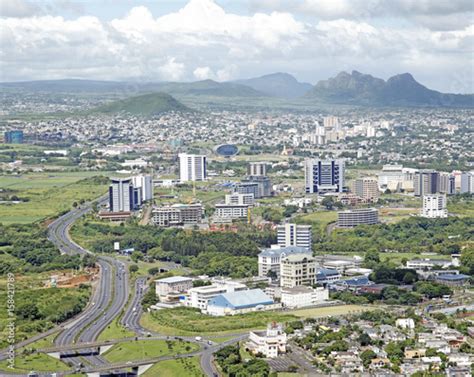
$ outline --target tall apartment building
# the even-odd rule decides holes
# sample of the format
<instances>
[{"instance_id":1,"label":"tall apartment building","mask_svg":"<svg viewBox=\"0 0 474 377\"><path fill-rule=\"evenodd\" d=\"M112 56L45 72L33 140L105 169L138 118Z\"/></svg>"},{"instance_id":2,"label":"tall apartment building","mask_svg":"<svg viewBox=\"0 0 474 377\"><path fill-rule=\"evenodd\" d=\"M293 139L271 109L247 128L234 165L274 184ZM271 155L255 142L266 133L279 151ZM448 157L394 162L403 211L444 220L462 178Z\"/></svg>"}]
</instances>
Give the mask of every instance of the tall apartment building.
<instances>
[{"instance_id":1,"label":"tall apartment building","mask_svg":"<svg viewBox=\"0 0 474 377\"><path fill-rule=\"evenodd\" d=\"M257 184L258 188L258 192L256 198L267 197L271 196L272 192L272 186L270 178L266 176L252 176L248 175L242 182L243 183L248 183Z\"/></svg>"},{"instance_id":2,"label":"tall apartment building","mask_svg":"<svg viewBox=\"0 0 474 377\"><path fill-rule=\"evenodd\" d=\"M141 192L141 197L142 201L148 201L153 199L153 185L152 176L150 175L140 175L132 177L133 185L135 188L139 188Z\"/></svg>"},{"instance_id":3,"label":"tall apartment building","mask_svg":"<svg viewBox=\"0 0 474 377\"><path fill-rule=\"evenodd\" d=\"M109 208L111 212L130 212L135 209L134 194L134 188L130 178L121 179L123 178L113 178L110 186L109 187Z\"/></svg>"},{"instance_id":4,"label":"tall apartment building","mask_svg":"<svg viewBox=\"0 0 474 377\"><path fill-rule=\"evenodd\" d=\"M266 171L267 163L265 162L250 162L248 166L248 175L251 176L266 176Z\"/></svg>"},{"instance_id":5,"label":"tall apartment building","mask_svg":"<svg viewBox=\"0 0 474 377\"><path fill-rule=\"evenodd\" d=\"M324 128L331 128L338 129L340 124L339 125L339 121L338 117L333 116L323 117L323 124Z\"/></svg>"},{"instance_id":6,"label":"tall apartment building","mask_svg":"<svg viewBox=\"0 0 474 377\"><path fill-rule=\"evenodd\" d=\"M354 181L354 193L363 199L368 202L377 202L380 195L378 183L377 179L373 178L361 178Z\"/></svg>"},{"instance_id":7,"label":"tall apartment building","mask_svg":"<svg viewBox=\"0 0 474 377\"><path fill-rule=\"evenodd\" d=\"M305 254L311 257L312 253L309 249L298 247L280 247L277 245L272 245L272 247L263 250L258 256L258 276L266 277L270 271L273 271L278 279L280 276L280 265L281 259L291 254Z\"/></svg>"},{"instance_id":8,"label":"tall apartment building","mask_svg":"<svg viewBox=\"0 0 474 377\"><path fill-rule=\"evenodd\" d=\"M233 194L226 194L225 197L225 204L242 205L246 205L250 206L254 204L255 200L254 201L254 196L252 193L248 194L231 193Z\"/></svg>"},{"instance_id":9,"label":"tall apartment building","mask_svg":"<svg viewBox=\"0 0 474 377\"><path fill-rule=\"evenodd\" d=\"M362 209L357 209L342 211L338 212L337 226L341 228L350 228L354 227L358 225L372 225L378 223L378 210L375 208L360 208Z\"/></svg>"},{"instance_id":10,"label":"tall apartment building","mask_svg":"<svg viewBox=\"0 0 474 377\"><path fill-rule=\"evenodd\" d=\"M206 156L202 155L198 155L182 153L178 155L179 159L180 180L181 182L196 181L202 181L206 179L207 175L207 170L206 163L207 165L207 160Z\"/></svg>"},{"instance_id":11,"label":"tall apartment building","mask_svg":"<svg viewBox=\"0 0 474 377\"><path fill-rule=\"evenodd\" d=\"M423 196L429 194L434 194L440 191L439 183L440 181L440 177L439 173L433 170L421 170L415 173L414 182L414 192L415 196Z\"/></svg>"},{"instance_id":12,"label":"tall apartment building","mask_svg":"<svg viewBox=\"0 0 474 377\"><path fill-rule=\"evenodd\" d=\"M258 183L254 182L240 182L236 184L234 188L234 192L240 194L251 194L256 198L260 198L260 192Z\"/></svg>"},{"instance_id":13,"label":"tall apartment building","mask_svg":"<svg viewBox=\"0 0 474 377\"><path fill-rule=\"evenodd\" d=\"M433 218L445 218L448 216L447 207L446 208L447 203L446 194L429 194L423 196L423 204L421 214L422 217Z\"/></svg>"},{"instance_id":14,"label":"tall apartment building","mask_svg":"<svg viewBox=\"0 0 474 377\"><path fill-rule=\"evenodd\" d=\"M280 285L284 288L292 288L298 286L313 286L316 282L316 277L317 263L315 258L306 254L291 254L281 259L280 272Z\"/></svg>"},{"instance_id":15,"label":"tall apartment building","mask_svg":"<svg viewBox=\"0 0 474 377\"><path fill-rule=\"evenodd\" d=\"M439 191L440 193L444 193L448 195L452 195L456 193L455 177L454 174L444 172L440 172L439 175Z\"/></svg>"},{"instance_id":16,"label":"tall apartment building","mask_svg":"<svg viewBox=\"0 0 474 377\"><path fill-rule=\"evenodd\" d=\"M474 171L469 171L471 172L465 172L461 174L461 187L460 192L463 193L474 193Z\"/></svg>"},{"instance_id":17,"label":"tall apartment building","mask_svg":"<svg viewBox=\"0 0 474 377\"><path fill-rule=\"evenodd\" d=\"M312 230L311 225L300 225L289 223L290 224L277 225L277 242L280 247L296 246L306 248L311 251L312 247Z\"/></svg>"},{"instance_id":18,"label":"tall apartment building","mask_svg":"<svg viewBox=\"0 0 474 377\"><path fill-rule=\"evenodd\" d=\"M343 192L344 184L344 167L345 165L343 160L330 160L310 159L305 161L305 187L306 193Z\"/></svg>"},{"instance_id":19,"label":"tall apartment building","mask_svg":"<svg viewBox=\"0 0 474 377\"><path fill-rule=\"evenodd\" d=\"M177 226L189 224L197 224L201 222L204 211L202 204L175 204L173 205L153 208L151 218L153 224L162 227Z\"/></svg>"}]
</instances>

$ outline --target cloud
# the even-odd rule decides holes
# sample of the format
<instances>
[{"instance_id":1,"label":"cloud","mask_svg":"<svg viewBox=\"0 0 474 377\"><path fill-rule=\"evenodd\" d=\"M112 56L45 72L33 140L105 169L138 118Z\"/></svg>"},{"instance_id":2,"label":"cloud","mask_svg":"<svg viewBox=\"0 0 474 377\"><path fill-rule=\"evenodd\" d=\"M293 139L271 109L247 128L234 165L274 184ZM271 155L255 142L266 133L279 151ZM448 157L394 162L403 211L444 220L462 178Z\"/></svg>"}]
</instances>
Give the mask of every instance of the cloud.
<instances>
[{"instance_id":1,"label":"cloud","mask_svg":"<svg viewBox=\"0 0 474 377\"><path fill-rule=\"evenodd\" d=\"M350 6L347 0L322 1L310 0L299 1L299 6L305 5L309 15L318 13L320 17L300 17L281 7L287 0L265 0L276 4L269 12L257 11L244 16L228 12L211 0L192 0L177 11L156 18L146 6L135 7L122 17L107 21L91 16L83 16L71 19L48 15L0 18L0 42L3 49L0 58L0 73L2 81L55 78L142 79L157 81L211 79L223 81L280 71L296 74L298 78L313 83L344 70L355 69L384 77L409 70L424 83L437 89L450 89L454 71L468 79L467 88L472 85L472 50L474 31L472 25L431 29L421 25L421 19L415 24L377 23L368 18L356 19L367 14L386 12L388 2L381 0L351 0L350 5L359 1L360 7ZM448 12L463 12L462 3L454 1L428 10L449 20ZM399 14L410 11L420 15L428 12L426 3L422 1L414 8L410 2L400 2ZM370 10L366 3L374 5Z\"/></svg>"},{"instance_id":2,"label":"cloud","mask_svg":"<svg viewBox=\"0 0 474 377\"><path fill-rule=\"evenodd\" d=\"M27 17L35 15L40 13L40 7L32 2L23 0L2 0L0 3L0 13L1 17Z\"/></svg>"}]
</instances>

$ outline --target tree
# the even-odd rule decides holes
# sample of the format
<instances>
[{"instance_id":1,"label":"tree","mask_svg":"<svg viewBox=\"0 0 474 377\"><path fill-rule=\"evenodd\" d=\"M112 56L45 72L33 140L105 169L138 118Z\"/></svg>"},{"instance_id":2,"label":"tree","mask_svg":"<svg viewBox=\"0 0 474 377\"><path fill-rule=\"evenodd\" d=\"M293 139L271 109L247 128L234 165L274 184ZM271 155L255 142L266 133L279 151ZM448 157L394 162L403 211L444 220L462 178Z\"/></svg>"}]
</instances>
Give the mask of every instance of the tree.
<instances>
[{"instance_id":1,"label":"tree","mask_svg":"<svg viewBox=\"0 0 474 377\"><path fill-rule=\"evenodd\" d=\"M370 366L371 362L371 360L377 357L377 354L373 351L369 349L370 350L366 350L360 354L360 357L365 368L367 368Z\"/></svg>"},{"instance_id":2,"label":"tree","mask_svg":"<svg viewBox=\"0 0 474 377\"><path fill-rule=\"evenodd\" d=\"M372 342L370 337L365 333L361 333L359 337L358 336L358 340L362 347L363 346L367 346L371 344Z\"/></svg>"},{"instance_id":3,"label":"tree","mask_svg":"<svg viewBox=\"0 0 474 377\"><path fill-rule=\"evenodd\" d=\"M276 280L278 276L276 272L273 270L269 270L267 273L267 277L271 278L272 280Z\"/></svg>"},{"instance_id":4,"label":"tree","mask_svg":"<svg viewBox=\"0 0 474 377\"><path fill-rule=\"evenodd\" d=\"M132 265L130 265L129 268L129 272L132 273L138 272L139 268L138 265L134 264Z\"/></svg>"},{"instance_id":5,"label":"tree","mask_svg":"<svg viewBox=\"0 0 474 377\"><path fill-rule=\"evenodd\" d=\"M380 263L380 258L379 254L376 249L371 249L367 251L364 256L364 261L366 265L372 265Z\"/></svg>"},{"instance_id":6,"label":"tree","mask_svg":"<svg viewBox=\"0 0 474 377\"><path fill-rule=\"evenodd\" d=\"M325 196L321 203L327 210L332 210L334 205L334 201L332 197L329 196Z\"/></svg>"}]
</instances>

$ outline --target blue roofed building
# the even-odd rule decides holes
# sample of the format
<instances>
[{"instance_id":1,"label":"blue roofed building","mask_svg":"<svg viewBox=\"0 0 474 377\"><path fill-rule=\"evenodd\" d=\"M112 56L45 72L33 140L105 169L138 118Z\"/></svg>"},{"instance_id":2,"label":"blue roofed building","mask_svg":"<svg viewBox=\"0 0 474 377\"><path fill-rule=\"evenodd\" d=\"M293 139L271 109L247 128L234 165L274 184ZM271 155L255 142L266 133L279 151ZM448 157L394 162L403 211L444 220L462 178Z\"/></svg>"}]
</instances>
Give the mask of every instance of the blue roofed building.
<instances>
[{"instance_id":1,"label":"blue roofed building","mask_svg":"<svg viewBox=\"0 0 474 377\"><path fill-rule=\"evenodd\" d=\"M241 314L254 311L263 310L268 310L280 308L281 304L277 303L260 289L252 289L249 290L230 292L219 295L209 300L207 307L207 314L218 316Z\"/></svg>"},{"instance_id":2,"label":"blue roofed building","mask_svg":"<svg viewBox=\"0 0 474 377\"><path fill-rule=\"evenodd\" d=\"M342 280L340 280L331 285L331 288L335 288L337 290L348 290L355 291L362 287L368 286L374 284L367 276L358 276L350 279Z\"/></svg>"},{"instance_id":3,"label":"blue roofed building","mask_svg":"<svg viewBox=\"0 0 474 377\"><path fill-rule=\"evenodd\" d=\"M330 284L340 280L341 278L341 274L337 269L333 269L321 268L317 270L316 279L316 283L319 284Z\"/></svg>"}]
</instances>

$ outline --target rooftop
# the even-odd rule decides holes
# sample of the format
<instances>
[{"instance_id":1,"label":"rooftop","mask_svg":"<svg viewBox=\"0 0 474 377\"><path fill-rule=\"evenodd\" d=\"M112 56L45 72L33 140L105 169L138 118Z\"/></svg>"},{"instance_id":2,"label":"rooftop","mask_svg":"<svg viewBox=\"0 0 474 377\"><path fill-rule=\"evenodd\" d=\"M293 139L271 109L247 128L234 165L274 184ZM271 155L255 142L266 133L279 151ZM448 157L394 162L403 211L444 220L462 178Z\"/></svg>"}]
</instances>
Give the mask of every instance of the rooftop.
<instances>
[{"instance_id":1,"label":"rooftop","mask_svg":"<svg viewBox=\"0 0 474 377\"><path fill-rule=\"evenodd\" d=\"M155 282L162 283L176 283L181 282L192 281L192 279L188 277L178 276L174 276L172 277L171 277L155 280Z\"/></svg>"},{"instance_id":2,"label":"rooftop","mask_svg":"<svg viewBox=\"0 0 474 377\"><path fill-rule=\"evenodd\" d=\"M221 295L217 296L209 301L209 306L213 306L228 307L234 309L238 309L257 306L260 305L269 305L274 303L272 299L268 296L260 289L254 289L250 290L241 291L225 293Z\"/></svg>"},{"instance_id":3,"label":"rooftop","mask_svg":"<svg viewBox=\"0 0 474 377\"><path fill-rule=\"evenodd\" d=\"M287 247L275 248L271 248L265 249L258 255L260 256L271 257L278 257L276 256L282 257L290 254L303 253L312 255L312 253L309 249L301 247L293 246L289 246Z\"/></svg>"}]
</instances>

